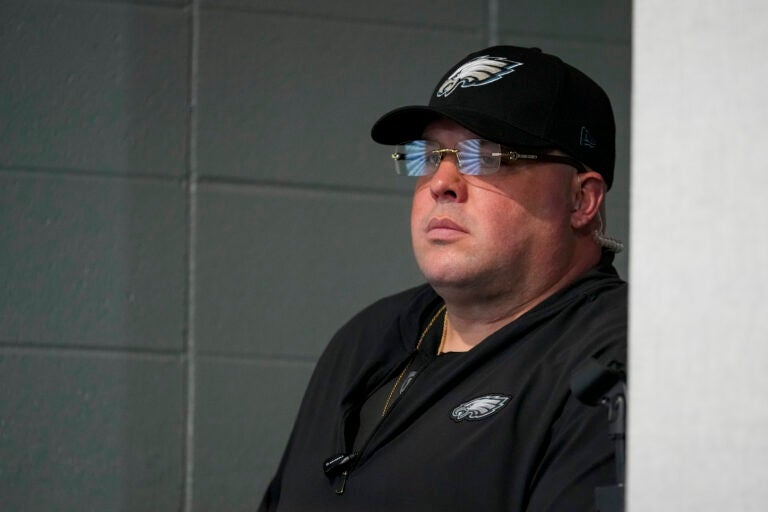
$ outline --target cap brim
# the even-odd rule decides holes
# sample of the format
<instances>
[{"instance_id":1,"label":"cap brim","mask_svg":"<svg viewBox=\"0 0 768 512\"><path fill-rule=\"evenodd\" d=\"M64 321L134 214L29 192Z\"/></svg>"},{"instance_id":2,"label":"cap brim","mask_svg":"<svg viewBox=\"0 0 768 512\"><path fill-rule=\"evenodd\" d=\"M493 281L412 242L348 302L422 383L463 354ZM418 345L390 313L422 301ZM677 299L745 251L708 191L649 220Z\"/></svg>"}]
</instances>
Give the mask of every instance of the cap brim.
<instances>
[{"instance_id":1,"label":"cap brim","mask_svg":"<svg viewBox=\"0 0 768 512\"><path fill-rule=\"evenodd\" d=\"M510 124L500 121L496 118L472 110L446 106L441 107L421 106L416 105L398 108L383 115L372 127L371 134L372 139L380 144L395 145L406 141L421 139L425 128L431 122L442 117L447 118L466 128L482 138L508 146L543 147L550 147L554 146L553 142L537 137Z\"/></svg>"}]
</instances>

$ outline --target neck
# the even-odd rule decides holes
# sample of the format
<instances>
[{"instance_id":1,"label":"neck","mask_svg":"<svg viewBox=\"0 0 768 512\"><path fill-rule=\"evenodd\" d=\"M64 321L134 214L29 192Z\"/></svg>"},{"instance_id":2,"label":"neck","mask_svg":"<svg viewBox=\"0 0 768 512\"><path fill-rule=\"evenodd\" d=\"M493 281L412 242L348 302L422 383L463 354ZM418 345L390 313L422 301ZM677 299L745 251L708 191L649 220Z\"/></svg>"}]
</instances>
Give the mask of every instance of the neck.
<instances>
[{"instance_id":1,"label":"neck","mask_svg":"<svg viewBox=\"0 0 768 512\"><path fill-rule=\"evenodd\" d=\"M599 253L598 258L585 261L583 265L573 266L560 275L544 281L537 287L529 287L523 290L514 289L507 292L482 294L471 290L464 290L460 293L440 293L446 304L446 318L445 337L442 347L442 352L464 352L472 349L493 333L519 318L553 294L569 285L597 264Z\"/></svg>"}]
</instances>

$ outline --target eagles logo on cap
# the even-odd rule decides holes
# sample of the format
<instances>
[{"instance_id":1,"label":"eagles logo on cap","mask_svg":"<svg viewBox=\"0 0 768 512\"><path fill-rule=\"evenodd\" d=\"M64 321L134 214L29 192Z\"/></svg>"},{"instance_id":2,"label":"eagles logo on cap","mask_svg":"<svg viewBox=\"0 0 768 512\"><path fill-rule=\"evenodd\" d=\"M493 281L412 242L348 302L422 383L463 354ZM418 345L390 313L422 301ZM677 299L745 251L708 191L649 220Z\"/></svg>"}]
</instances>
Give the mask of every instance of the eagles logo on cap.
<instances>
[{"instance_id":1,"label":"eagles logo on cap","mask_svg":"<svg viewBox=\"0 0 768 512\"><path fill-rule=\"evenodd\" d=\"M476 58L462 65L453 72L438 89L436 95L439 97L444 97L449 95L458 87L467 88L465 87L479 86L491 83L514 71L514 69L523 64L501 57L492 57L487 55Z\"/></svg>"}]
</instances>

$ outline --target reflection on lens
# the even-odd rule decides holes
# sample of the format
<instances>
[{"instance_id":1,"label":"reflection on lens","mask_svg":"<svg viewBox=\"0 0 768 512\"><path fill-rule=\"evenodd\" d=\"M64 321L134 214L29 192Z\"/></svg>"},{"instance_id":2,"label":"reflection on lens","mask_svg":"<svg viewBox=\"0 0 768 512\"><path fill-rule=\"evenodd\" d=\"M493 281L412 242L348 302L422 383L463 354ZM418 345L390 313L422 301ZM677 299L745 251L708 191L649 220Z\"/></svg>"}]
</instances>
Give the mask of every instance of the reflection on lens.
<instances>
[{"instance_id":1,"label":"reflection on lens","mask_svg":"<svg viewBox=\"0 0 768 512\"><path fill-rule=\"evenodd\" d=\"M435 160L433 151L440 148L438 144L431 141L421 140L416 140L401 144L396 146L396 152L400 156L395 161L396 172L401 175L412 176L422 176L431 173L439 162L439 154Z\"/></svg>"},{"instance_id":2,"label":"reflection on lens","mask_svg":"<svg viewBox=\"0 0 768 512\"><path fill-rule=\"evenodd\" d=\"M460 151L459 156L461 168L461 173L469 175L482 175L494 173L500 168L500 158L493 155L500 152L500 145L486 140L478 139L471 139L460 142L456 147Z\"/></svg>"}]
</instances>

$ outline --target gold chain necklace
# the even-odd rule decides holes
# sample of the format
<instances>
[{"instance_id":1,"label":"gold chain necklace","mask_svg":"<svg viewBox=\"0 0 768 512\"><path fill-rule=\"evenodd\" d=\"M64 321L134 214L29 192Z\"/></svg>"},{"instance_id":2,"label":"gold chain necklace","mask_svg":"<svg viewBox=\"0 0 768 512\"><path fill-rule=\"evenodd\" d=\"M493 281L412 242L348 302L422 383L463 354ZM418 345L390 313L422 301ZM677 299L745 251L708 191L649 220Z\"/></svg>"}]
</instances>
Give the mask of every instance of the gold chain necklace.
<instances>
[{"instance_id":1,"label":"gold chain necklace","mask_svg":"<svg viewBox=\"0 0 768 512\"><path fill-rule=\"evenodd\" d=\"M446 336L448 319L447 318L446 306L444 304L432 318L422 333L417 343L416 350L419 351L423 341L432 326L441 314L445 313L442 335L440 344L437 352L438 356L442 351ZM381 414L382 419L385 416L389 407L394 394L404 376L411 365L412 361L407 364L398 377L389 393Z\"/></svg>"},{"instance_id":2,"label":"gold chain necklace","mask_svg":"<svg viewBox=\"0 0 768 512\"><path fill-rule=\"evenodd\" d=\"M440 343L437 351L437 355L441 355L443 353L444 347L446 341L448 326L449 319L447 315L447 310L444 316L443 328Z\"/></svg>"}]
</instances>

